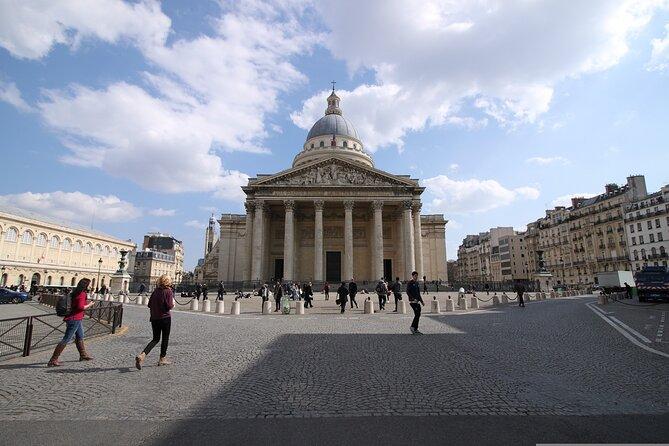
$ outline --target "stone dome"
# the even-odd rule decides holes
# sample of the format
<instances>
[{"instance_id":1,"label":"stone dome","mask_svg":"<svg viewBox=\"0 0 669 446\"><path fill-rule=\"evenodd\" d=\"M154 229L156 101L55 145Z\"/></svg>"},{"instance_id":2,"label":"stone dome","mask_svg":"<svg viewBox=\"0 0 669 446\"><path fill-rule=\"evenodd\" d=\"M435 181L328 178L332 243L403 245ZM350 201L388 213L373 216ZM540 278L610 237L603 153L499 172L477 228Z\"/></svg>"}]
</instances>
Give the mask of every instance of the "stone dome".
<instances>
[{"instance_id":1,"label":"stone dome","mask_svg":"<svg viewBox=\"0 0 669 446\"><path fill-rule=\"evenodd\" d=\"M331 94L327 99L328 105L324 116L313 125L308 134L302 150L294 159L293 167L317 160L317 159L333 155L343 156L373 168L373 162L371 158L363 149L363 145L353 124L344 117L339 106L340 99L333 90Z\"/></svg>"}]
</instances>

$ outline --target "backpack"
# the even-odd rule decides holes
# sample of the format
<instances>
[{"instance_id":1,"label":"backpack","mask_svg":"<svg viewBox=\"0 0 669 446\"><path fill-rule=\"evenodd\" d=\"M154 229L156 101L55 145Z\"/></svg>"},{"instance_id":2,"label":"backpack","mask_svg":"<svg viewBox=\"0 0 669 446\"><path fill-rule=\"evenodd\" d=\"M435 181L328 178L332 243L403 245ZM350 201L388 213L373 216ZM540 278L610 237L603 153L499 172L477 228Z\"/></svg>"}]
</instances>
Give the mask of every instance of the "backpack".
<instances>
[{"instance_id":1,"label":"backpack","mask_svg":"<svg viewBox=\"0 0 669 446\"><path fill-rule=\"evenodd\" d=\"M72 298L69 293L68 294L61 296L58 300L55 307L57 316L65 317L71 314L72 308Z\"/></svg>"},{"instance_id":2,"label":"backpack","mask_svg":"<svg viewBox=\"0 0 669 446\"><path fill-rule=\"evenodd\" d=\"M382 289L381 283L378 283L375 290L377 293L381 293L383 292Z\"/></svg>"}]
</instances>

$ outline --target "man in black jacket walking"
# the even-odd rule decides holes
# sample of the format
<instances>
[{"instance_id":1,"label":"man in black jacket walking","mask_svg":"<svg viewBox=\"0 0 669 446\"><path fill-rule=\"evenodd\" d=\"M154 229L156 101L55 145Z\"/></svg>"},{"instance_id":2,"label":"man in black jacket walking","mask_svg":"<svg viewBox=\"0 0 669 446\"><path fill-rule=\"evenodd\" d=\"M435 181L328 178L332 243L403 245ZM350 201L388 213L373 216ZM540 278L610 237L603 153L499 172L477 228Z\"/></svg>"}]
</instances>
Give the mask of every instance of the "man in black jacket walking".
<instances>
[{"instance_id":1,"label":"man in black jacket walking","mask_svg":"<svg viewBox=\"0 0 669 446\"><path fill-rule=\"evenodd\" d=\"M418 273L414 270L412 273L412 278L407 285L406 291L408 296L410 305L414 312L414 318L410 328L411 334L423 334L418 329L419 321L421 313L421 305L424 306L423 300L421 296L420 287L418 281Z\"/></svg>"},{"instance_id":2,"label":"man in black jacket walking","mask_svg":"<svg viewBox=\"0 0 669 446\"><path fill-rule=\"evenodd\" d=\"M402 290L402 286L399 277L396 277L396 279L392 286L392 290L394 298L395 305L395 309L394 312L398 312L398 303L402 298L401 294Z\"/></svg>"},{"instance_id":3,"label":"man in black jacket walking","mask_svg":"<svg viewBox=\"0 0 669 446\"><path fill-rule=\"evenodd\" d=\"M352 278L349 284L350 309L351 308L352 310L354 303L357 310L358 306L358 305L355 299L357 292L358 288L354 278Z\"/></svg>"},{"instance_id":4,"label":"man in black jacket walking","mask_svg":"<svg viewBox=\"0 0 669 446\"><path fill-rule=\"evenodd\" d=\"M337 301L341 308L341 313L345 313L346 304L348 299L347 298L349 292L346 286L345 282L341 282L341 284L337 291L338 298Z\"/></svg>"}]
</instances>

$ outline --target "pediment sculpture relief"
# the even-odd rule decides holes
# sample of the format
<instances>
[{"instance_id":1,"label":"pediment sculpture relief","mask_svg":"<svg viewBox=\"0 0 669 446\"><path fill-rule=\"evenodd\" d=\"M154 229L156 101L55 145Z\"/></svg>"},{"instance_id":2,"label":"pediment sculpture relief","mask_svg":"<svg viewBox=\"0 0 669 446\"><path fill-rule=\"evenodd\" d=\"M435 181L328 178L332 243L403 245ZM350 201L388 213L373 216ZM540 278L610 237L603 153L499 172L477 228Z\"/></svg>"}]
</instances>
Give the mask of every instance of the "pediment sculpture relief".
<instances>
[{"instance_id":1,"label":"pediment sculpture relief","mask_svg":"<svg viewBox=\"0 0 669 446\"><path fill-rule=\"evenodd\" d=\"M306 171L302 171L293 175L288 175L271 182L270 184L275 185L305 186L314 185L359 185L363 186L386 185L391 185L402 184L399 182L395 182L374 173L365 171L348 165L343 165L335 163L318 166L313 167Z\"/></svg>"}]
</instances>

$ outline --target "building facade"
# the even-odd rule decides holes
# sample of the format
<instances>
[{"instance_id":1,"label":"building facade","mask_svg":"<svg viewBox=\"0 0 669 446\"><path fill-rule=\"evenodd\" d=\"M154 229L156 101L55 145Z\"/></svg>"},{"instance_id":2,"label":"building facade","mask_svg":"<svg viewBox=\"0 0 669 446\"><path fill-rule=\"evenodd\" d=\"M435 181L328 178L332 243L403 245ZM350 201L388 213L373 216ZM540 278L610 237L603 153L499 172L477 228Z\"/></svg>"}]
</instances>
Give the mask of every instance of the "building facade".
<instances>
[{"instance_id":1,"label":"building facade","mask_svg":"<svg viewBox=\"0 0 669 446\"><path fill-rule=\"evenodd\" d=\"M168 234L158 233L149 233L144 236L142 247L142 252L151 251L164 254L171 256L174 268L170 268L171 273L170 275L175 283L180 283L183 275L184 251L183 243L172 236ZM165 269L162 263L166 261L168 257L160 256L155 256L159 264L158 269L163 270ZM140 258L144 261L150 260L148 256L138 257L139 251L135 256L135 262Z\"/></svg>"},{"instance_id":2,"label":"building facade","mask_svg":"<svg viewBox=\"0 0 669 446\"><path fill-rule=\"evenodd\" d=\"M635 272L646 266L667 266L669 249L669 214L668 210L669 196L669 184L659 191L632 202L624 206L624 218L627 241L629 248L629 260Z\"/></svg>"},{"instance_id":3,"label":"building facade","mask_svg":"<svg viewBox=\"0 0 669 446\"><path fill-rule=\"evenodd\" d=\"M429 280L447 280L445 233L446 220L440 215L421 215L423 189L416 180L404 175L396 175L376 169L370 155L363 150L363 145L353 125L343 116L335 91L329 96L325 116L316 122L310 131L300 153L296 155L291 168L274 174L259 174L244 187L246 215L226 214L221 217L217 257L217 279L228 282L250 281L255 282L277 279L322 282L337 282L355 277L358 281L372 281L381 278L408 277L414 269ZM205 270L209 261L205 258Z\"/></svg>"},{"instance_id":4,"label":"building facade","mask_svg":"<svg viewBox=\"0 0 669 446\"><path fill-rule=\"evenodd\" d=\"M118 268L121 250L130 251L136 247L131 241L125 241L97 232L66 223L59 222L39 215L15 209L3 208L0 211L0 286L24 285L27 289L31 286L74 286L82 278L91 279L93 289L103 285L109 286L111 276Z\"/></svg>"},{"instance_id":5,"label":"building facade","mask_svg":"<svg viewBox=\"0 0 669 446\"><path fill-rule=\"evenodd\" d=\"M143 283L148 291L155 288L158 278L163 275L167 275L173 278L176 276L176 270L177 264L174 255L148 249L146 250L137 252L135 256L135 260L133 282L133 288L137 288Z\"/></svg>"}]
</instances>

